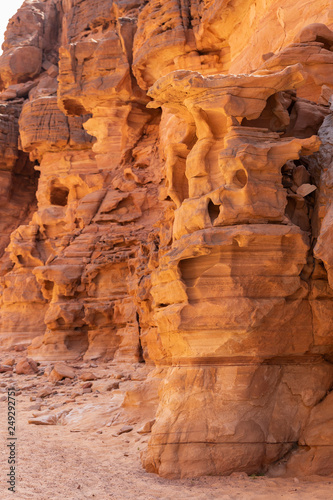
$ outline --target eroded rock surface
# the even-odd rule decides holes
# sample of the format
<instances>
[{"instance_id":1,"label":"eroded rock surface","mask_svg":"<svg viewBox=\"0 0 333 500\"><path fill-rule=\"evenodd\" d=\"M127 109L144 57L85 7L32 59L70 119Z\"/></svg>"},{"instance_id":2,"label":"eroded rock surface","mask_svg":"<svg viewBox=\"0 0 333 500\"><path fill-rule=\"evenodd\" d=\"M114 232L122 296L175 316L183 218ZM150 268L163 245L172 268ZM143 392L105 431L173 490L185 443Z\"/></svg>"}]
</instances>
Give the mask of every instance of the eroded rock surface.
<instances>
[{"instance_id":1,"label":"eroded rock surface","mask_svg":"<svg viewBox=\"0 0 333 500\"><path fill-rule=\"evenodd\" d=\"M101 0L27 0L8 25L0 63L0 349L28 348L29 360L50 363L102 360L118 365L137 362L148 365L139 390L128 391L120 406L136 415L146 407L151 437L142 458L145 469L169 477L189 477L240 472L279 475L333 474L333 448L330 411L333 382L333 236L332 167L333 20L329 2L284 2L239 0L206 2L141 2ZM51 383L65 377L58 364L48 375ZM93 383L87 381L83 390L91 392Z\"/></svg>"}]
</instances>

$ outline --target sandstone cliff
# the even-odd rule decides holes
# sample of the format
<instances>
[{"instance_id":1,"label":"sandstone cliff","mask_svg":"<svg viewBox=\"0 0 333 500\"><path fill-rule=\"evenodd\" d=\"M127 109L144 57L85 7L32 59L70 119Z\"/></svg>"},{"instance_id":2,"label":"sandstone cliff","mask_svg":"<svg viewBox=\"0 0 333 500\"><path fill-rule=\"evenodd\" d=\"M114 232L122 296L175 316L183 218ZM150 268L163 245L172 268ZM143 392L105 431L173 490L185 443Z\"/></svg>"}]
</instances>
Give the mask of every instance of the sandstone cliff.
<instances>
[{"instance_id":1,"label":"sandstone cliff","mask_svg":"<svg viewBox=\"0 0 333 500\"><path fill-rule=\"evenodd\" d=\"M143 362L164 372L155 422L143 463L147 470L171 477L268 471L272 474L333 474L333 252L333 102L333 13L329 1L221 0L208 1L54 0L27 0L9 23L0 60L0 348L24 345L34 360L106 359L118 362Z\"/></svg>"}]
</instances>

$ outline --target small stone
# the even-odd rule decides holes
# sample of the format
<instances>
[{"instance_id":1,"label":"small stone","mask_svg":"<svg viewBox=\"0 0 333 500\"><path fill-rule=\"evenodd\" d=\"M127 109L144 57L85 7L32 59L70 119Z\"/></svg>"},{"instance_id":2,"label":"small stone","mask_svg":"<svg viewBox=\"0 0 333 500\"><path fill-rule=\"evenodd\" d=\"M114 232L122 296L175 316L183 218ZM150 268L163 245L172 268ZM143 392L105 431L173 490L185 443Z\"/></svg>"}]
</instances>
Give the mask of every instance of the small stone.
<instances>
[{"instance_id":1,"label":"small stone","mask_svg":"<svg viewBox=\"0 0 333 500\"><path fill-rule=\"evenodd\" d=\"M46 366L44 370L44 375L48 377L51 373L53 369L53 365L48 365L50 366Z\"/></svg>"},{"instance_id":2,"label":"small stone","mask_svg":"<svg viewBox=\"0 0 333 500\"><path fill-rule=\"evenodd\" d=\"M241 479L246 480L244 479L248 480L248 475L244 472L235 472L231 473L229 477L235 479Z\"/></svg>"},{"instance_id":3,"label":"small stone","mask_svg":"<svg viewBox=\"0 0 333 500\"><path fill-rule=\"evenodd\" d=\"M118 432L118 435L122 435L120 434L131 432L133 429L133 427L129 425L127 425L123 426Z\"/></svg>"},{"instance_id":4,"label":"small stone","mask_svg":"<svg viewBox=\"0 0 333 500\"><path fill-rule=\"evenodd\" d=\"M52 65L47 69L47 73L51 78L55 78L58 74L58 67L56 65Z\"/></svg>"},{"instance_id":5,"label":"small stone","mask_svg":"<svg viewBox=\"0 0 333 500\"><path fill-rule=\"evenodd\" d=\"M38 392L37 397L40 398L44 398L52 394L53 390L53 388L48 386L46 386Z\"/></svg>"},{"instance_id":6,"label":"small stone","mask_svg":"<svg viewBox=\"0 0 333 500\"><path fill-rule=\"evenodd\" d=\"M7 396L5 395L0 397L0 401L2 402L7 400Z\"/></svg>"},{"instance_id":7,"label":"small stone","mask_svg":"<svg viewBox=\"0 0 333 500\"><path fill-rule=\"evenodd\" d=\"M82 390L82 394L91 393L92 391L91 387L89 388L85 388Z\"/></svg>"},{"instance_id":8,"label":"small stone","mask_svg":"<svg viewBox=\"0 0 333 500\"><path fill-rule=\"evenodd\" d=\"M13 366L15 363L15 358L6 358L3 362L3 364L9 366Z\"/></svg>"},{"instance_id":9,"label":"small stone","mask_svg":"<svg viewBox=\"0 0 333 500\"><path fill-rule=\"evenodd\" d=\"M115 382L111 383L109 386L108 384L107 391L115 390L113 389L118 389L119 387L119 382Z\"/></svg>"},{"instance_id":10,"label":"small stone","mask_svg":"<svg viewBox=\"0 0 333 500\"><path fill-rule=\"evenodd\" d=\"M307 184L303 184L297 188L297 194L302 196L304 197L308 195L317 189L315 185Z\"/></svg>"},{"instance_id":11,"label":"small stone","mask_svg":"<svg viewBox=\"0 0 333 500\"><path fill-rule=\"evenodd\" d=\"M81 374L79 378L83 381L90 381L97 380L97 376L91 372L85 372Z\"/></svg>"},{"instance_id":12,"label":"small stone","mask_svg":"<svg viewBox=\"0 0 333 500\"><path fill-rule=\"evenodd\" d=\"M56 382L61 380L65 378L73 379L75 376L75 370L69 366L64 363L57 363L54 367L49 376L49 381L52 382Z\"/></svg>"},{"instance_id":13,"label":"small stone","mask_svg":"<svg viewBox=\"0 0 333 500\"><path fill-rule=\"evenodd\" d=\"M42 68L46 70L46 71L54 65L49 61L48 60L44 60L42 64Z\"/></svg>"},{"instance_id":14,"label":"small stone","mask_svg":"<svg viewBox=\"0 0 333 500\"><path fill-rule=\"evenodd\" d=\"M63 380L63 384L64 386L68 386L73 385L74 381L71 379L67 378Z\"/></svg>"},{"instance_id":15,"label":"small stone","mask_svg":"<svg viewBox=\"0 0 333 500\"><path fill-rule=\"evenodd\" d=\"M42 406L38 403L33 405L32 404L29 408L28 406L28 410L36 410L40 411L41 407Z\"/></svg>"},{"instance_id":16,"label":"small stone","mask_svg":"<svg viewBox=\"0 0 333 500\"><path fill-rule=\"evenodd\" d=\"M17 93L16 90L6 89L8 90L3 91L0 96L0 100L3 101L11 100L16 98L17 97Z\"/></svg>"},{"instance_id":17,"label":"small stone","mask_svg":"<svg viewBox=\"0 0 333 500\"><path fill-rule=\"evenodd\" d=\"M29 424L42 425L56 425L57 421L57 416L53 414L49 414L51 415L45 415L30 419L28 422Z\"/></svg>"},{"instance_id":18,"label":"small stone","mask_svg":"<svg viewBox=\"0 0 333 500\"><path fill-rule=\"evenodd\" d=\"M151 432L151 429L155 422L155 419L148 421L145 423L143 425L137 432L140 434L146 434Z\"/></svg>"},{"instance_id":19,"label":"small stone","mask_svg":"<svg viewBox=\"0 0 333 500\"><path fill-rule=\"evenodd\" d=\"M30 399L30 401L36 401L36 397L35 396L31 396Z\"/></svg>"},{"instance_id":20,"label":"small stone","mask_svg":"<svg viewBox=\"0 0 333 500\"><path fill-rule=\"evenodd\" d=\"M119 382L112 382L100 379L100 380L97 381L93 383L93 387L94 391L103 392L110 391L114 389L118 389L119 387Z\"/></svg>"},{"instance_id":21,"label":"small stone","mask_svg":"<svg viewBox=\"0 0 333 500\"><path fill-rule=\"evenodd\" d=\"M25 392L31 389L36 387L36 384L31 384L27 385L20 388Z\"/></svg>"},{"instance_id":22,"label":"small stone","mask_svg":"<svg viewBox=\"0 0 333 500\"><path fill-rule=\"evenodd\" d=\"M92 382L86 382L82 385L82 389L91 388L92 386Z\"/></svg>"},{"instance_id":23,"label":"small stone","mask_svg":"<svg viewBox=\"0 0 333 500\"><path fill-rule=\"evenodd\" d=\"M25 348L27 347L25 347L21 345L18 345L14 347L14 350L17 352L21 352L27 349Z\"/></svg>"},{"instance_id":24,"label":"small stone","mask_svg":"<svg viewBox=\"0 0 333 500\"><path fill-rule=\"evenodd\" d=\"M22 374L26 375L38 373L38 369L37 364L34 360L26 358L17 363L16 368L16 373L18 374Z\"/></svg>"},{"instance_id":25,"label":"small stone","mask_svg":"<svg viewBox=\"0 0 333 500\"><path fill-rule=\"evenodd\" d=\"M8 365L0 365L0 373L11 372L13 369L13 367Z\"/></svg>"},{"instance_id":26,"label":"small stone","mask_svg":"<svg viewBox=\"0 0 333 500\"><path fill-rule=\"evenodd\" d=\"M293 174L293 178L294 182L297 186L298 187L304 184L308 184L310 181L310 175L306 168L305 169L304 165L299 165L294 168Z\"/></svg>"}]
</instances>

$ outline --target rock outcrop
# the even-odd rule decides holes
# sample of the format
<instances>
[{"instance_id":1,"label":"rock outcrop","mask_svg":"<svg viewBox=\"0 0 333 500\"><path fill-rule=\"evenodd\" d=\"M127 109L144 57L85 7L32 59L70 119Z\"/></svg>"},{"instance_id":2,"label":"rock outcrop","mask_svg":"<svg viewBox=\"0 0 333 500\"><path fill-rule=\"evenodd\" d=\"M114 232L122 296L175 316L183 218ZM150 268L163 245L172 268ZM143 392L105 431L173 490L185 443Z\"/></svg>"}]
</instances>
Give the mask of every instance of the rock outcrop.
<instances>
[{"instance_id":1,"label":"rock outcrop","mask_svg":"<svg viewBox=\"0 0 333 500\"><path fill-rule=\"evenodd\" d=\"M144 468L168 477L229 474L235 471L281 475L333 474L332 408L333 366L333 202L332 185L333 101L333 18L327 2L284 2L239 0L203 2L83 0L27 0L9 23L0 60L0 348L26 346L31 360L54 361L103 359L119 363L147 363L160 382L160 399L148 446L142 457Z\"/></svg>"}]
</instances>

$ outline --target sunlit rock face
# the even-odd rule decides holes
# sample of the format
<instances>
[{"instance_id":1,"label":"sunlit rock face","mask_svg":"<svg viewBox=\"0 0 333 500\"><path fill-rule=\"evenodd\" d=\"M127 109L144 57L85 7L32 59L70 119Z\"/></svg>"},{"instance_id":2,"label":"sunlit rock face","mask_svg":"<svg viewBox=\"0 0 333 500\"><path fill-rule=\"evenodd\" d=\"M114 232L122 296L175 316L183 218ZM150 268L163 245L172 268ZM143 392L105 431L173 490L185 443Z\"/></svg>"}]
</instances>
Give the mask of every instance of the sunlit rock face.
<instances>
[{"instance_id":1,"label":"sunlit rock face","mask_svg":"<svg viewBox=\"0 0 333 500\"><path fill-rule=\"evenodd\" d=\"M160 400L148 447L141 457L146 470L168 477L193 477L201 475L226 475L236 471L282 475L333 474L332 410L333 362L333 255L332 162L333 18L327 2L284 2L239 0L202 2L140 2L101 0L26 1L8 25L0 65L0 348L28 346L29 356L37 360L106 359L115 362L144 362L165 375L160 387Z\"/></svg>"}]
</instances>

